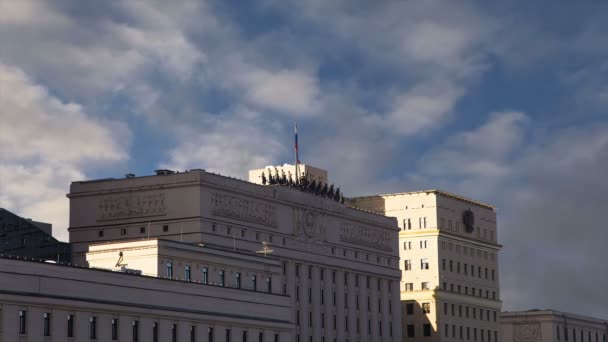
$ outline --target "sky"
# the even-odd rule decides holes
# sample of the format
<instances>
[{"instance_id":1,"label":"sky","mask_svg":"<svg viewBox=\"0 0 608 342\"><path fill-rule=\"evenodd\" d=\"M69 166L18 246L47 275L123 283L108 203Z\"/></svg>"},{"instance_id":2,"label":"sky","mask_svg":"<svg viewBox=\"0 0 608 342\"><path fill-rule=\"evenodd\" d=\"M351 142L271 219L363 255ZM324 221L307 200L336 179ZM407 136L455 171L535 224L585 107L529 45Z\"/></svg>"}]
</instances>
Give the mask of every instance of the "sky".
<instances>
[{"instance_id":1,"label":"sky","mask_svg":"<svg viewBox=\"0 0 608 342\"><path fill-rule=\"evenodd\" d=\"M53 224L55 236L67 241L69 203L66 197L71 181L122 176L127 173L150 175L157 168L180 170L200 168L245 180L248 169L293 162L293 124L298 122L300 161L329 170L329 178L349 196L441 188L497 206L501 288L504 310L520 310L549 308L608 319L608 273L606 245L608 241L608 183L605 176L608 169L608 3L604 1L455 1L263 0L255 2L187 0L161 1L0 0L0 206L17 214Z\"/></svg>"}]
</instances>

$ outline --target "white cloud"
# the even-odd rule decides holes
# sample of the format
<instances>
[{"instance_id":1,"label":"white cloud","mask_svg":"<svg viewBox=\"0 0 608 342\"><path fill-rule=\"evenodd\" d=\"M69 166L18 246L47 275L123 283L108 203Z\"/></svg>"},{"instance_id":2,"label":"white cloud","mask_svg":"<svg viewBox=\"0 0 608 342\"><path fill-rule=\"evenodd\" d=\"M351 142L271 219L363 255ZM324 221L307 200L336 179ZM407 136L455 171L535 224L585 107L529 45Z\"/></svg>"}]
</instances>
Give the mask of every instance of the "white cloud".
<instances>
[{"instance_id":1,"label":"white cloud","mask_svg":"<svg viewBox=\"0 0 608 342\"><path fill-rule=\"evenodd\" d=\"M239 77L239 82L244 88L248 100L253 104L287 114L295 116L304 116L307 114L314 113L317 106L315 102L319 95L318 84L318 80L310 74L296 70L288 70L270 71L258 69L252 69Z\"/></svg>"},{"instance_id":2,"label":"white cloud","mask_svg":"<svg viewBox=\"0 0 608 342\"><path fill-rule=\"evenodd\" d=\"M65 196L70 182L84 178L86 170L92 166L128 160L127 150L130 144L130 132L126 126L115 122L103 122L91 118L79 104L65 103L50 95L45 87L36 84L20 69L0 64L0 109L2 107L0 131L0 175L1 185L0 202L9 210L21 215L40 220L47 220L53 223L58 237L67 240L68 214L68 202Z\"/></svg>"}]
</instances>

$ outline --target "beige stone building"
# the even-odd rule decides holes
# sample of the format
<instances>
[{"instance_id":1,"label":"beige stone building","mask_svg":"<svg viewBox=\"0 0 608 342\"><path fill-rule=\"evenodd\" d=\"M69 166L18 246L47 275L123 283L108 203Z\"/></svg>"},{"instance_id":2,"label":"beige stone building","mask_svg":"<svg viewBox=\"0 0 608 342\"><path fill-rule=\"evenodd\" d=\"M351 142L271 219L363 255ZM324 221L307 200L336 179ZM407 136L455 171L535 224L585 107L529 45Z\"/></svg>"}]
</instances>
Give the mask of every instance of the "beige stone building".
<instances>
[{"instance_id":1,"label":"beige stone building","mask_svg":"<svg viewBox=\"0 0 608 342\"><path fill-rule=\"evenodd\" d=\"M284 340L284 331L279 332L280 341L401 341L399 284L401 273L399 269L398 229L396 219L351 208L335 201L281 186L264 186L197 170L179 173L159 169L157 175L77 182L72 183L70 191L70 239L74 263L109 269L127 268L153 276L185 280L189 283L209 282L215 290L230 287L248 294L251 301L270 287L271 296L289 299L289 312L281 317L295 326ZM224 309L239 313L243 304L229 304ZM254 288L252 275L262 291L250 292ZM263 250L263 243L267 244L265 253L256 253Z\"/></svg>"},{"instance_id":2,"label":"beige stone building","mask_svg":"<svg viewBox=\"0 0 608 342\"><path fill-rule=\"evenodd\" d=\"M508 312L503 312L500 319L502 335L503 342L607 342L608 330L608 321L579 315L561 312L553 310L528 310L530 311Z\"/></svg>"},{"instance_id":3,"label":"beige stone building","mask_svg":"<svg viewBox=\"0 0 608 342\"><path fill-rule=\"evenodd\" d=\"M405 341L437 341L460 340L486 342L497 342L499 338L499 325L498 318L501 308L498 273L498 253L501 247L497 241L496 212L493 206L442 191L430 190L353 198L350 205L388 216L396 217L400 228L399 237L402 277L400 288L402 307L402 334Z\"/></svg>"}]
</instances>

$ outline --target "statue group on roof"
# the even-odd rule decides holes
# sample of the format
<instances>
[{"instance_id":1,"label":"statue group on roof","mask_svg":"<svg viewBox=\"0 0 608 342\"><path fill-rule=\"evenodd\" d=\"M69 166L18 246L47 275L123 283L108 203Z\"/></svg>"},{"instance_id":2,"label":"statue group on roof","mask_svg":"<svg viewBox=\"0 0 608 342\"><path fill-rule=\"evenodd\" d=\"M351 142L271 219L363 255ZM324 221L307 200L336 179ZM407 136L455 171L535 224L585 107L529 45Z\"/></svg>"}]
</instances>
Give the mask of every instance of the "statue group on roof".
<instances>
[{"instance_id":1,"label":"statue group on roof","mask_svg":"<svg viewBox=\"0 0 608 342\"><path fill-rule=\"evenodd\" d=\"M345 203L345 198L342 194L339 187L336 187L332 184L328 186L328 184L314 179L310 180L308 173L305 174L294 180L290 171L286 174L284 170L279 173L278 169L274 167L274 175L270 168L268 170L268 179L263 171L261 176L263 185L273 185L286 186L321 197L332 199L343 204Z\"/></svg>"}]
</instances>

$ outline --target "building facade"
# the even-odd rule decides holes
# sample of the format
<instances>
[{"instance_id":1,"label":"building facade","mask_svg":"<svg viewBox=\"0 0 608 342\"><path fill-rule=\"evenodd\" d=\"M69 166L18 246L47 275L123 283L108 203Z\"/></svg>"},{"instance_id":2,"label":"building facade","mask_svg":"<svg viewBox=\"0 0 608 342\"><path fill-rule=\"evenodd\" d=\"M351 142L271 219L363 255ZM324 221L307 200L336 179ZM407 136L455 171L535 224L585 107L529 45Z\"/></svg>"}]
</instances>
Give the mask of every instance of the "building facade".
<instances>
[{"instance_id":1,"label":"building facade","mask_svg":"<svg viewBox=\"0 0 608 342\"><path fill-rule=\"evenodd\" d=\"M291 311L291 302L289 296L219 286L191 281L153 277L41 262L12 257L0 256L0 341L31 342L79 341L162 342L222 342L226 341L283 342L293 341L293 324L289 318Z\"/></svg>"},{"instance_id":2,"label":"building facade","mask_svg":"<svg viewBox=\"0 0 608 342\"><path fill-rule=\"evenodd\" d=\"M319 197L287 187L259 185L198 170L178 173L163 170L154 176L134 177L77 182L72 183L70 191L70 239L75 264L111 267L113 260L118 260L120 250L102 245L158 238L206 248L194 252L209 252L208 259L219 253L238 254L230 261L224 261L221 267L209 266L209 279L219 279L222 270L226 281L236 281L238 275L264 274L264 278L271 278L271 287L290 299L290 312L285 317L295 325L290 341L401 341L399 284L401 273L399 269L398 228L395 219L351 208L331 199ZM204 260L188 256L189 251L181 250L179 255L160 253L147 272L165 273L169 257L181 267L192 266L191 277L203 279ZM262 273L248 257L257 252L271 260ZM126 249L122 255L127 268L137 265ZM241 286L253 286L249 275L249 281L242 280ZM172 271L185 275L185 268Z\"/></svg>"},{"instance_id":3,"label":"building facade","mask_svg":"<svg viewBox=\"0 0 608 342\"><path fill-rule=\"evenodd\" d=\"M499 325L498 318L501 308L498 273L498 254L501 247L497 242L496 212L492 206L443 191L431 190L354 198L350 202L352 206L388 216L396 217L400 228L399 237L402 277L400 288L402 307L402 333L405 341L445 341L458 340L488 342L499 342Z\"/></svg>"},{"instance_id":4,"label":"building facade","mask_svg":"<svg viewBox=\"0 0 608 342\"><path fill-rule=\"evenodd\" d=\"M528 310L530 311L508 312L502 312L500 321L502 333L502 338L504 342L607 342L608 334L608 321L579 315L561 312L553 310Z\"/></svg>"}]
</instances>

